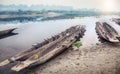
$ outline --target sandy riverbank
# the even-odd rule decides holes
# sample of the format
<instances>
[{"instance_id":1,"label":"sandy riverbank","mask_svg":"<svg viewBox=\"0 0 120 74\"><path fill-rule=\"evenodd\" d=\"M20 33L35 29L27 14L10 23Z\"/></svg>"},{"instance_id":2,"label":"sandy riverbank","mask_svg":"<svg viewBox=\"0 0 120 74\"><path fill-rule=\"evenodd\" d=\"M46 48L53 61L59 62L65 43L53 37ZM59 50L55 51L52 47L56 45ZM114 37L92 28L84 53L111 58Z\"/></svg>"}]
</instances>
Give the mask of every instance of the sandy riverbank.
<instances>
[{"instance_id":1,"label":"sandy riverbank","mask_svg":"<svg viewBox=\"0 0 120 74\"><path fill-rule=\"evenodd\" d=\"M85 47L81 47L77 50L74 50L70 48L68 49L58 56L57 56L46 63L43 64L33 68L29 69L25 69L25 70L18 73L16 72L10 71L10 64L8 67L4 68L0 68L0 73L5 74L120 74L120 44L104 43L105 44L100 43L98 44Z\"/></svg>"},{"instance_id":2,"label":"sandy riverbank","mask_svg":"<svg viewBox=\"0 0 120 74\"><path fill-rule=\"evenodd\" d=\"M69 49L63 53L61 54L57 57L51 60L43 65L37 67L33 69L28 70L27 73L28 74L120 74L120 44L112 45L114 44L98 44L100 45L93 46L89 48L79 48L79 50L75 51L76 50Z\"/></svg>"}]
</instances>

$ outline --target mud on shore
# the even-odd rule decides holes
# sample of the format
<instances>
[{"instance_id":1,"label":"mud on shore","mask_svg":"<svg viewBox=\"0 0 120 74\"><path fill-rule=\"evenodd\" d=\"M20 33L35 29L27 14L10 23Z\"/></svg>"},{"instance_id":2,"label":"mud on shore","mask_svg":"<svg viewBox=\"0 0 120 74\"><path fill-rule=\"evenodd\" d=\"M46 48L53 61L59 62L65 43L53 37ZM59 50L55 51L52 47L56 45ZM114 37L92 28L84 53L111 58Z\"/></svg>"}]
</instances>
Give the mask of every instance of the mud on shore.
<instances>
[{"instance_id":1,"label":"mud on shore","mask_svg":"<svg viewBox=\"0 0 120 74\"><path fill-rule=\"evenodd\" d=\"M80 47L78 50L74 50L69 48L69 49L53 59L46 63L37 67L31 68L33 69L28 69L26 74L120 74L120 44L114 44L110 43L109 44L107 43L103 44L99 43L101 44L94 45L90 47L84 48Z\"/></svg>"}]
</instances>

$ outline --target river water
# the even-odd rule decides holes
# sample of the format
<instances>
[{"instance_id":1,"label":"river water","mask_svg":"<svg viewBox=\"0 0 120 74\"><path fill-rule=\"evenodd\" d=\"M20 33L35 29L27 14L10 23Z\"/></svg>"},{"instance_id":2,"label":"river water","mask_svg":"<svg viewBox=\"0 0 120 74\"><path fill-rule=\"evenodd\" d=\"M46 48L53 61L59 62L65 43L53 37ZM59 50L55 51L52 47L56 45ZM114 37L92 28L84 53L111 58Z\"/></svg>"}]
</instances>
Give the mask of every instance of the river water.
<instances>
[{"instance_id":1,"label":"river water","mask_svg":"<svg viewBox=\"0 0 120 74\"><path fill-rule=\"evenodd\" d=\"M85 25L86 27L86 31L84 36L81 40L83 45L82 48L87 47L94 45L99 42L97 38L97 36L95 30L95 22L100 21L106 21L106 20L110 22L113 24L114 24L116 23L112 22L111 21L110 19L114 17L119 17L117 16L102 16L100 17L86 17L70 19L63 19L59 20L45 21L43 22L39 21L35 22L19 23L0 24L0 30L4 30L5 29L17 27L17 29L12 32L17 33L19 34L17 35L11 36L6 38L0 39L0 61L1 61L14 55L24 50L31 48L32 45L36 43L42 42L45 39L50 38L50 37L55 35L63 31L72 26L77 25Z\"/></svg>"}]
</instances>

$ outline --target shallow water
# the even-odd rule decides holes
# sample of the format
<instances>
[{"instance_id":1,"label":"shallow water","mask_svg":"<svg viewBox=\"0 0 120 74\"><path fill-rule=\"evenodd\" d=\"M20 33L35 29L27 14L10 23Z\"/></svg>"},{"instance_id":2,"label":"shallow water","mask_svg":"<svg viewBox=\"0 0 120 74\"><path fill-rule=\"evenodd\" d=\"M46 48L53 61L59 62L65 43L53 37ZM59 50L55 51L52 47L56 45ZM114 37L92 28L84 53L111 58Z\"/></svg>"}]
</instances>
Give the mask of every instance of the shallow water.
<instances>
[{"instance_id":1,"label":"shallow water","mask_svg":"<svg viewBox=\"0 0 120 74\"><path fill-rule=\"evenodd\" d=\"M5 25L1 24L0 26L0 30L6 29L9 28L17 27L19 29L17 29L13 32L18 33L20 34L12 36L2 39L0 39L0 61L14 55L23 50L30 48L32 45L33 44L40 42L41 42L45 39L50 38L50 37L55 35L63 31L72 26L77 25L86 25L86 31L84 36L81 40L83 44L84 45L80 48L82 48L94 45L99 42L97 38L97 36L95 30L95 22L101 20L107 19L109 21L108 19L114 17L119 17L117 16L103 16L99 17L86 17L82 18L68 19L52 21L36 22L20 23L14 24L16 23L12 24L7 24Z\"/></svg>"}]
</instances>

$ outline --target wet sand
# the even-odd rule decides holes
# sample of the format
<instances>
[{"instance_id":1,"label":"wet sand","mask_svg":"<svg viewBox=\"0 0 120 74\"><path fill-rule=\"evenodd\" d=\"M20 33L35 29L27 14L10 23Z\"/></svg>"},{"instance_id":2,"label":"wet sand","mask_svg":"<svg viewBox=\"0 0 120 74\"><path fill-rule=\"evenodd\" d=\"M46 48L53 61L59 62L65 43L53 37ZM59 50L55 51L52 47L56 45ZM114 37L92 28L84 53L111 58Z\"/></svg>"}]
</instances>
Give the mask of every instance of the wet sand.
<instances>
[{"instance_id":1,"label":"wet sand","mask_svg":"<svg viewBox=\"0 0 120 74\"><path fill-rule=\"evenodd\" d=\"M68 49L62 53L58 56L57 56L45 63L29 69L26 69L20 72L14 72L10 70L9 70L11 66L11 65L15 65L14 64L8 65L7 68L0 68L0 73L5 74L120 74L120 44L116 44L104 43L105 44L100 43L99 44L93 45L86 48L87 47L81 47L77 50L75 50L71 48ZM5 70L7 71L4 71Z\"/></svg>"},{"instance_id":2,"label":"wet sand","mask_svg":"<svg viewBox=\"0 0 120 74\"><path fill-rule=\"evenodd\" d=\"M27 70L27 73L25 74L120 74L120 44L112 44L106 43L108 44L103 44L99 43L99 45L92 46L89 48L83 48L81 47L77 50L69 49L55 58L51 60L43 65L36 67L32 69Z\"/></svg>"}]
</instances>

